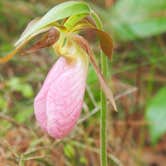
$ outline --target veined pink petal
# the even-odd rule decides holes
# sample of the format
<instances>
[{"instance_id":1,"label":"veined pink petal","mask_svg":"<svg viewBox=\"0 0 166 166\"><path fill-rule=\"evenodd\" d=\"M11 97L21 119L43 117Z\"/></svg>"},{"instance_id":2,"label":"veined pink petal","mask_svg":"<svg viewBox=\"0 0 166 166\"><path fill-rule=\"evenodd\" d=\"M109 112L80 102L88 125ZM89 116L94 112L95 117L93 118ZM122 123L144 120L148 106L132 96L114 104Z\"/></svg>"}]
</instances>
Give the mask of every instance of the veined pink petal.
<instances>
[{"instance_id":1,"label":"veined pink petal","mask_svg":"<svg viewBox=\"0 0 166 166\"><path fill-rule=\"evenodd\" d=\"M35 115L38 122L42 129L47 130L46 127L47 129L46 125L47 121L46 112L46 98L48 91L49 87L64 70L67 70L65 69L64 68L65 60L64 58L60 58L54 65L50 71L49 72L47 76L41 89L35 99L34 104ZM58 73L55 71L59 71Z\"/></svg>"},{"instance_id":2,"label":"veined pink petal","mask_svg":"<svg viewBox=\"0 0 166 166\"><path fill-rule=\"evenodd\" d=\"M67 135L71 130L74 126L80 114L82 108L84 93L86 84L86 80L87 68L86 70L84 64L81 59L77 59L77 61L73 64L69 64L66 62L65 66L69 68L63 72L56 80L54 83L52 83L48 90L46 108L47 106L47 130L50 135L56 138L61 138ZM58 72L60 71L55 71Z\"/></svg>"},{"instance_id":3,"label":"veined pink petal","mask_svg":"<svg viewBox=\"0 0 166 166\"><path fill-rule=\"evenodd\" d=\"M36 118L42 128L48 132L52 137L57 138L62 138L68 134L72 129L76 123L81 111L82 107L86 83L87 67L81 58L77 58L74 63L68 63L64 57L60 57L49 73L44 83L42 88L39 93L35 99L34 108L35 106L35 112Z\"/></svg>"}]
</instances>

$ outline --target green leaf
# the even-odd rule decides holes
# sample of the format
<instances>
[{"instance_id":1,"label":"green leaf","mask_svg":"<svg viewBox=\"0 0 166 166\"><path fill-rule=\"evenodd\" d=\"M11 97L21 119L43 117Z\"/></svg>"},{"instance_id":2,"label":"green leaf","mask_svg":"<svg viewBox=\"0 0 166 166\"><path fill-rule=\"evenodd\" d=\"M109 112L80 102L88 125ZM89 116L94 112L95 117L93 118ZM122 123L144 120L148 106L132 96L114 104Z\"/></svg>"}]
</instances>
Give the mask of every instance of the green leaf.
<instances>
[{"instance_id":1,"label":"green leaf","mask_svg":"<svg viewBox=\"0 0 166 166\"><path fill-rule=\"evenodd\" d=\"M72 157L76 154L75 153L73 146L69 144L66 144L64 147L64 151L65 155L69 158L74 158Z\"/></svg>"},{"instance_id":2,"label":"green leaf","mask_svg":"<svg viewBox=\"0 0 166 166\"><path fill-rule=\"evenodd\" d=\"M97 28L101 30L103 30L103 26L101 21L98 15L93 11L92 10L91 15L92 19L94 20Z\"/></svg>"},{"instance_id":3,"label":"green leaf","mask_svg":"<svg viewBox=\"0 0 166 166\"><path fill-rule=\"evenodd\" d=\"M0 108L1 110L5 108L6 108L7 104L7 102L1 95L0 97Z\"/></svg>"},{"instance_id":4,"label":"green leaf","mask_svg":"<svg viewBox=\"0 0 166 166\"><path fill-rule=\"evenodd\" d=\"M24 84L26 83L22 84L19 90L22 94L23 96L27 98L31 98L32 97L34 93L32 87L28 84Z\"/></svg>"},{"instance_id":5,"label":"green leaf","mask_svg":"<svg viewBox=\"0 0 166 166\"><path fill-rule=\"evenodd\" d=\"M12 91L16 91L20 92L23 96L27 98L31 98L32 97L34 93L33 94L33 90L32 88L29 84L25 83L18 78L17 77L13 77L12 79L8 81L8 85Z\"/></svg>"},{"instance_id":6,"label":"green leaf","mask_svg":"<svg viewBox=\"0 0 166 166\"><path fill-rule=\"evenodd\" d=\"M166 32L166 0L158 0L160 1L152 0L119 0L111 9L109 14L108 14L104 11L102 11L106 13L102 15L104 16L107 23L109 22L108 27L113 33L114 37L119 40L133 40L137 38L142 38L160 34ZM108 20L108 16L109 18L110 22Z\"/></svg>"},{"instance_id":7,"label":"green leaf","mask_svg":"<svg viewBox=\"0 0 166 166\"><path fill-rule=\"evenodd\" d=\"M84 165L88 165L87 159L83 156L81 156L80 159L80 163Z\"/></svg>"},{"instance_id":8,"label":"green leaf","mask_svg":"<svg viewBox=\"0 0 166 166\"><path fill-rule=\"evenodd\" d=\"M28 24L24 31L22 33L20 37L21 37L21 38L27 34L29 30L33 28L33 27L40 19L41 18L36 18L32 20L28 23Z\"/></svg>"},{"instance_id":9,"label":"green leaf","mask_svg":"<svg viewBox=\"0 0 166 166\"><path fill-rule=\"evenodd\" d=\"M94 70L92 67L93 66L90 66L88 72L87 82L89 85L94 83L97 82L98 79Z\"/></svg>"},{"instance_id":10,"label":"green leaf","mask_svg":"<svg viewBox=\"0 0 166 166\"><path fill-rule=\"evenodd\" d=\"M28 120L26 119L28 119L32 116L33 112L33 109L31 108L28 108L24 109L20 111L16 114L15 118L17 121L18 122L22 123L26 121Z\"/></svg>"},{"instance_id":11,"label":"green leaf","mask_svg":"<svg viewBox=\"0 0 166 166\"><path fill-rule=\"evenodd\" d=\"M147 107L146 114L146 118L148 121L150 125L149 126L150 136L152 143L156 143L162 135L166 133L166 87L163 88L159 90L159 91L151 100Z\"/></svg>"},{"instance_id":12,"label":"green leaf","mask_svg":"<svg viewBox=\"0 0 166 166\"><path fill-rule=\"evenodd\" d=\"M64 26L68 29L70 29L74 26L81 20L88 15L86 14L78 14L80 15L76 15L69 17L69 19L65 22Z\"/></svg>"},{"instance_id":13,"label":"green leaf","mask_svg":"<svg viewBox=\"0 0 166 166\"><path fill-rule=\"evenodd\" d=\"M16 42L16 45L18 45L26 40L32 35L38 31L46 27L50 24L62 19L72 16L82 14L88 14L90 13L90 9L88 5L86 3L82 2L72 1L68 1L70 2L65 2L60 4L56 6L50 10L35 24L31 27L32 28Z\"/></svg>"}]
</instances>

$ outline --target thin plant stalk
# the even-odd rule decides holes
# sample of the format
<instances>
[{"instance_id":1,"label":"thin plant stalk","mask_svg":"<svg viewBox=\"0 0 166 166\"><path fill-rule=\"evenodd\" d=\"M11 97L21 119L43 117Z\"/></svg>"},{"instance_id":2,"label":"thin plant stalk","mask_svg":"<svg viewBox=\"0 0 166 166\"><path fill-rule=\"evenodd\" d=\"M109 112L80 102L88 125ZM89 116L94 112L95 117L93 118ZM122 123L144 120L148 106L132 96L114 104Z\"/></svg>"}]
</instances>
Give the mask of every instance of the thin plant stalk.
<instances>
[{"instance_id":1,"label":"thin plant stalk","mask_svg":"<svg viewBox=\"0 0 166 166\"><path fill-rule=\"evenodd\" d=\"M106 135L107 131L106 131L107 129L107 123L106 119L107 111L107 103L106 98L102 90L101 91L101 103L100 120L100 165L103 166L107 166L107 133ZM101 51L101 69L104 77L106 78L107 74L107 60L106 55L105 57Z\"/></svg>"}]
</instances>

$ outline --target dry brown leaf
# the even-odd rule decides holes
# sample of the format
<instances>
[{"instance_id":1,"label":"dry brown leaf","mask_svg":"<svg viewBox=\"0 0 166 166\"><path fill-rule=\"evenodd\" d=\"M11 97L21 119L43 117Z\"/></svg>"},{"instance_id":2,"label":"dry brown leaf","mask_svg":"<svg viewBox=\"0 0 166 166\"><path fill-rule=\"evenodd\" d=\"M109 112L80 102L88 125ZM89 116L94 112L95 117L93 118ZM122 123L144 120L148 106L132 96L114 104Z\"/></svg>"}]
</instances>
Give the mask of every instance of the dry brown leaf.
<instances>
[{"instance_id":1,"label":"dry brown leaf","mask_svg":"<svg viewBox=\"0 0 166 166\"><path fill-rule=\"evenodd\" d=\"M39 50L43 48L48 47L52 45L58 40L59 36L59 31L57 29L53 28L52 28L47 32L48 33L44 35L42 39L37 42L28 49L23 52L24 53L31 53Z\"/></svg>"},{"instance_id":2,"label":"dry brown leaf","mask_svg":"<svg viewBox=\"0 0 166 166\"><path fill-rule=\"evenodd\" d=\"M108 59L112 59L113 46L113 42L112 39L109 34L103 31L96 29L91 29L96 32L98 37L99 37L101 49L102 49L105 55L108 55L106 56L110 58Z\"/></svg>"},{"instance_id":3,"label":"dry brown leaf","mask_svg":"<svg viewBox=\"0 0 166 166\"><path fill-rule=\"evenodd\" d=\"M76 31L90 30L95 33L96 33L96 35L99 39L101 48L105 55L110 59L112 59L113 45L113 41L110 35L107 33L103 31L96 28L92 21L88 18L81 23L77 25L74 29Z\"/></svg>"}]
</instances>

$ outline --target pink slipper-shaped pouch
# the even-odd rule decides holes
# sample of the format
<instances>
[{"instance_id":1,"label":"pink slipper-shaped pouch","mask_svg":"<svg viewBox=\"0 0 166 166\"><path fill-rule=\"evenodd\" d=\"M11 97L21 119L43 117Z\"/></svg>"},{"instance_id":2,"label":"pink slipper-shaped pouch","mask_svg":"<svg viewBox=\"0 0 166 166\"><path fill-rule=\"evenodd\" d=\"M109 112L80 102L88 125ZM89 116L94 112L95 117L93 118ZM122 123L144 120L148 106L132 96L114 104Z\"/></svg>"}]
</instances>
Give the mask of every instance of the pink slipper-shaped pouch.
<instances>
[{"instance_id":1,"label":"pink slipper-shaped pouch","mask_svg":"<svg viewBox=\"0 0 166 166\"><path fill-rule=\"evenodd\" d=\"M43 130L47 131L49 135L55 138L62 138L69 134L75 125L80 115L82 107L85 89L86 84L87 68L81 58L78 57L73 63L69 63L65 57L60 57L50 71L47 76L41 89L35 99L34 105L36 118L39 124Z\"/></svg>"}]
</instances>

